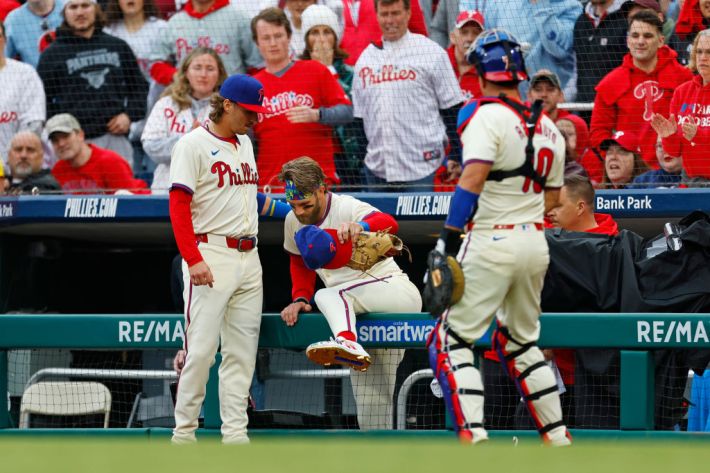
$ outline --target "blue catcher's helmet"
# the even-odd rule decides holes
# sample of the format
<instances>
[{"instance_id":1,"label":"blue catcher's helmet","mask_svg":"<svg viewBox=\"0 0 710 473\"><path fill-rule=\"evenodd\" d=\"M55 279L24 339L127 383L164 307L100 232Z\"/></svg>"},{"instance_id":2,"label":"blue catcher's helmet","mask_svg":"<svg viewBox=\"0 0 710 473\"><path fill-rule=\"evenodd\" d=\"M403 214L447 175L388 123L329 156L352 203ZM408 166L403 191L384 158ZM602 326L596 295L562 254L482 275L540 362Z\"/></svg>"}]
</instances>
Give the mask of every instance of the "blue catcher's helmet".
<instances>
[{"instance_id":1,"label":"blue catcher's helmet","mask_svg":"<svg viewBox=\"0 0 710 473\"><path fill-rule=\"evenodd\" d=\"M485 79L492 82L520 81L528 79L520 44L512 34L502 29L492 29L483 31L469 48L466 54L467 61L476 67L478 74Z\"/></svg>"}]
</instances>

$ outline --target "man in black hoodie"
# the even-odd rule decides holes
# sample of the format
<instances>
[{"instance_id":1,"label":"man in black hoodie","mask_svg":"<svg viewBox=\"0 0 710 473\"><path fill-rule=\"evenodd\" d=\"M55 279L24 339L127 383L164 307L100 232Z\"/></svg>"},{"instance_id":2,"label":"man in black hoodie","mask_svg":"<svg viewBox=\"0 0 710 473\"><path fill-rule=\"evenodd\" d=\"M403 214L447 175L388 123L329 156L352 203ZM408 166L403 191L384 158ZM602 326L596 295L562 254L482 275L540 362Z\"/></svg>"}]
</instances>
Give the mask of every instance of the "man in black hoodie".
<instances>
[{"instance_id":1,"label":"man in black hoodie","mask_svg":"<svg viewBox=\"0 0 710 473\"><path fill-rule=\"evenodd\" d=\"M574 29L574 49L576 54L577 74L577 94L576 101L581 102L593 102L595 98L595 87L604 76L613 69L620 65L624 56L628 51L626 45L626 35L628 27L624 12L620 7L628 0L591 0L585 4L583 12L577 20Z\"/></svg>"},{"instance_id":2,"label":"man in black hoodie","mask_svg":"<svg viewBox=\"0 0 710 473\"><path fill-rule=\"evenodd\" d=\"M37 70L44 83L47 100L47 118L60 113L70 113L76 117L82 125L88 141L119 153L132 165L133 154L131 145L127 138L131 122L137 121L145 117L148 86L142 75L134 55L127 43L102 31L105 21L101 8L92 0L69 0L63 8L64 21L57 31L56 40L41 54Z\"/></svg>"}]
</instances>

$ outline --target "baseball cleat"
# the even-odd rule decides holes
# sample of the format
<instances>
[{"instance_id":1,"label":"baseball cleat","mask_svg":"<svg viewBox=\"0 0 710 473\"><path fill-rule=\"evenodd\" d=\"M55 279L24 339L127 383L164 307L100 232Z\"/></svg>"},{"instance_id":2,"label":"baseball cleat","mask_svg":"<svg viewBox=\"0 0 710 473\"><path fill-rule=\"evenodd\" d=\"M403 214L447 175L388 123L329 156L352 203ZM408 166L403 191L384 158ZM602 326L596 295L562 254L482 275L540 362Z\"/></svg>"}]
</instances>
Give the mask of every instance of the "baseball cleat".
<instances>
[{"instance_id":1,"label":"baseball cleat","mask_svg":"<svg viewBox=\"0 0 710 473\"><path fill-rule=\"evenodd\" d=\"M342 337L337 337L334 339L332 338L328 341L317 342L309 345L305 352L307 356L311 361L324 366L330 366L334 364L348 366L357 371L366 371L372 362L370 356L359 343L348 340Z\"/></svg>"}]
</instances>

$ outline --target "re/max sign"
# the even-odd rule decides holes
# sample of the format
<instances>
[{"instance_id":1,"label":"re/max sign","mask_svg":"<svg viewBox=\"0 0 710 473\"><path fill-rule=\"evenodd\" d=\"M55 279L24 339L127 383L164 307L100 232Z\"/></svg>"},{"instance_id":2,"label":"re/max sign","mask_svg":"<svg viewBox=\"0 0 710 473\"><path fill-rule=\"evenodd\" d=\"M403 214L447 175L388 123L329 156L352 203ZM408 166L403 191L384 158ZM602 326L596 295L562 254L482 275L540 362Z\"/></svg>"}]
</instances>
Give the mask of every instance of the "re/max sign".
<instances>
[{"instance_id":1,"label":"re/max sign","mask_svg":"<svg viewBox=\"0 0 710 473\"><path fill-rule=\"evenodd\" d=\"M683 321L672 320L668 321L637 321L637 343L709 343L710 341L703 320L691 321Z\"/></svg>"}]
</instances>

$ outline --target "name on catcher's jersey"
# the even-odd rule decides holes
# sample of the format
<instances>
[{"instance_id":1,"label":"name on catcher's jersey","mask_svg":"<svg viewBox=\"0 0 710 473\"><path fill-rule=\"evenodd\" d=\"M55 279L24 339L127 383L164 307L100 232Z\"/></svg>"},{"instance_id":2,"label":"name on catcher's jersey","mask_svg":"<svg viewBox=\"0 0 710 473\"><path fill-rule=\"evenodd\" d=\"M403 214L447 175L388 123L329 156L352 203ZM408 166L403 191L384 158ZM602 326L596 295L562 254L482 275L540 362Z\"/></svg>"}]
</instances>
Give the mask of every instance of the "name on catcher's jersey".
<instances>
[{"instance_id":1,"label":"name on catcher's jersey","mask_svg":"<svg viewBox=\"0 0 710 473\"><path fill-rule=\"evenodd\" d=\"M258 175L251 141L247 135L237 135L235 140L229 140L218 137L203 127L198 127L179 139L172 151L170 174L171 186L184 189L193 194L191 206L192 221L196 234L210 233L232 237L256 235L258 231L257 190Z\"/></svg>"},{"instance_id":2,"label":"name on catcher's jersey","mask_svg":"<svg viewBox=\"0 0 710 473\"><path fill-rule=\"evenodd\" d=\"M477 109L461 135L464 163L477 162L491 163L491 170L512 170L522 165L526 159L525 150L528 138L525 122L507 106L496 103L489 103L481 106ZM522 176L517 176L498 181L486 181L473 220L478 225L514 224L542 222L544 215L544 189L530 179ZM565 141L552 120L543 115L535 132L533 143L535 151L533 164L538 173L547 177L546 188L562 188L564 175Z\"/></svg>"},{"instance_id":3,"label":"name on catcher's jersey","mask_svg":"<svg viewBox=\"0 0 710 473\"><path fill-rule=\"evenodd\" d=\"M379 210L367 203L358 200L350 196L339 195L329 192L327 196L327 206L325 215L322 221L317 223L317 227L324 228L337 229L343 223L360 221L367 216ZM332 270L326 269L315 270L327 288L333 286L358 279L371 279L373 276L379 278L394 274L401 274L401 270L394 260L390 257L374 265L367 273L346 266ZM284 249L291 254L301 255L295 241L295 233L306 225L299 222L293 212L289 212L285 220L284 239Z\"/></svg>"}]
</instances>

